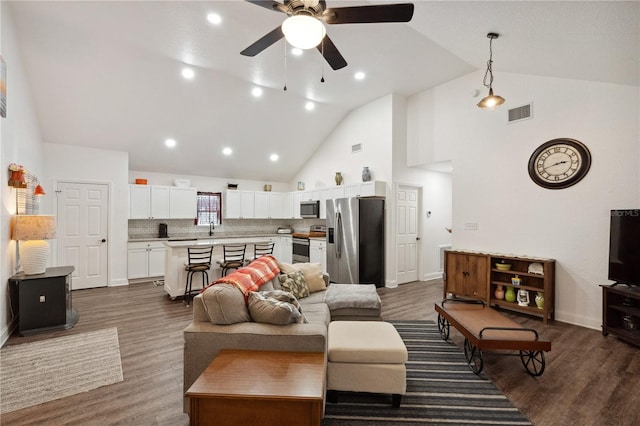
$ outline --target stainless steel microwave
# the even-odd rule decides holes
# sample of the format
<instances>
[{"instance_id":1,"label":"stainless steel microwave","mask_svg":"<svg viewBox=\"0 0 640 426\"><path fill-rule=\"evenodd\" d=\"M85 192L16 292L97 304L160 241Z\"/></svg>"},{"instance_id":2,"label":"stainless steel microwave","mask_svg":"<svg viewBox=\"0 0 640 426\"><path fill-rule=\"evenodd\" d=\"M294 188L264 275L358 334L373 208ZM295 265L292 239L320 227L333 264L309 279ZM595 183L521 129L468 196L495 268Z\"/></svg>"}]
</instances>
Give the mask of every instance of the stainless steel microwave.
<instances>
[{"instance_id":1,"label":"stainless steel microwave","mask_svg":"<svg viewBox=\"0 0 640 426\"><path fill-rule=\"evenodd\" d=\"M314 201L300 201L300 216L303 218L319 218L320 210L320 202L316 200Z\"/></svg>"}]
</instances>

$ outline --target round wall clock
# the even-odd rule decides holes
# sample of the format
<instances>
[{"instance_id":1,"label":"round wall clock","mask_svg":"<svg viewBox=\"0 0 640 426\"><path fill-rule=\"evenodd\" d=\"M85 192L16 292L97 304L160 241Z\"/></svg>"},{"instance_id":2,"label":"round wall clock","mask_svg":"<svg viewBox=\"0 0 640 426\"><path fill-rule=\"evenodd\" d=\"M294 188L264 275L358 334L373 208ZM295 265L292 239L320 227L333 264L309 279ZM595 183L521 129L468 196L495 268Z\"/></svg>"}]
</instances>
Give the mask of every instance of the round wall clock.
<instances>
[{"instance_id":1,"label":"round wall clock","mask_svg":"<svg viewBox=\"0 0 640 426\"><path fill-rule=\"evenodd\" d=\"M528 165L528 171L531 178L535 183L542 187L550 189L561 189L569 187L575 184L585 177L591 166L591 155L587 147L582 143L574 139L562 138L557 138L544 143L537 148L530 157Z\"/></svg>"}]
</instances>

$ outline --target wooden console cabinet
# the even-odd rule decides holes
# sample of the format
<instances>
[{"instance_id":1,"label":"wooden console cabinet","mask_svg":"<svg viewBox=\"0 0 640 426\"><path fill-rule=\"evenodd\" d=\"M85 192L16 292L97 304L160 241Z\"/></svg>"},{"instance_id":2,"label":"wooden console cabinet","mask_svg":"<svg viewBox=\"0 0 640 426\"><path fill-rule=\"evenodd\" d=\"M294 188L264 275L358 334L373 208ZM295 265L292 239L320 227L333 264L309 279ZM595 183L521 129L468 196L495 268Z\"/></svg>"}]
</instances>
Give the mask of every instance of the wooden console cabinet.
<instances>
[{"instance_id":1,"label":"wooden console cabinet","mask_svg":"<svg viewBox=\"0 0 640 426\"><path fill-rule=\"evenodd\" d=\"M18 330L21 336L25 336L48 331L72 328L78 322L78 313L72 307L71 284L71 275L74 270L73 266L47 268L44 274L27 275L20 273L9 278L12 309L18 317Z\"/></svg>"},{"instance_id":2,"label":"wooden console cabinet","mask_svg":"<svg viewBox=\"0 0 640 426\"><path fill-rule=\"evenodd\" d=\"M640 287L634 286L630 287L624 284L614 284L612 285L601 285L603 292L602 300L603 306L602 332L605 336L611 333L619 338L640 347Z\"/></svg>"},{"instance_id":3,"label":"wooden console cabinet","mask_svg":"<svg viewBox=\"0 0 640 426\"><path fill-rule=\"evenodd\" d=\"M451 295L457 297L480 300L488 305L535 316L542 317L544 323L554 319L555 279L555 260L539 258L455 250L447 250L445 254L444 273L444 297ZM498 299L495 295L497 287L501 285L505 292L508 287L513 287L516 294L519 289L527 290L529 294L529 305L521 306L516 302L509 302L504 299ZM544 298L544 303L541 310L535 303L535 298L539 292ZM541 271L529 272L529 266L534 263L541 265ZM509 270L501 270L496 267L497 262L511 265ZM521 279L520 285L513 285L511 279L517 277Z\"/></svg>"}]
</instances>

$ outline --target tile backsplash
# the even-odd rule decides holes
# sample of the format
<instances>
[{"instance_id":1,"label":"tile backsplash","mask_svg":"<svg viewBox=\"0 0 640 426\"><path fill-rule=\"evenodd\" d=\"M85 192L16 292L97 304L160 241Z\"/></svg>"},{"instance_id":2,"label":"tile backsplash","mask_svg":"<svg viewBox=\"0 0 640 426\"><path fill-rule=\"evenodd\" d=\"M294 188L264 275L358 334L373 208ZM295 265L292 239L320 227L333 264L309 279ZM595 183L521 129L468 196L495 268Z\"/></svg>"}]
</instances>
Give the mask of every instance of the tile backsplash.
<instances>
[{"instance_id":1,"label":"tile backsplash","mask_svg":"<svg viewBox=\"0 0 640 426\"><path fill-rule=\"evenodd\" d=\"M307 232L311 225L325 224L325 219L224 219L222 224L215 227L213 237L227 237L251 235L266 235L275 234L279 227L290 227L299 232ZM209 227L194 225L194 219L129 219L128 224L128 239L158 238L159 223L166 223L168 227L168 238L203 238L209 236Z\"/></svg>"}]
</instances>

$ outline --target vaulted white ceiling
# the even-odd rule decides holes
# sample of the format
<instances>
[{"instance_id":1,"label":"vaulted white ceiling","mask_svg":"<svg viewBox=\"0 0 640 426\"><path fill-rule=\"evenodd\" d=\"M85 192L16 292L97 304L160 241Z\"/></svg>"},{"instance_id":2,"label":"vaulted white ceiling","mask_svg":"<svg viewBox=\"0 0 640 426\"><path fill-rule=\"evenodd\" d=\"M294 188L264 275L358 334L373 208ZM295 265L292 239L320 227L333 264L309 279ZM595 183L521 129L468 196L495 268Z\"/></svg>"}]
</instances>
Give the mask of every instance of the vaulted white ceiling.
<instances>
[{"instance_id":1,"label":"vaulted white ceiling","mask_svg":"<svg viewBox=\"0 0 640 426\"><path fill-rule=\"evenodd\" d=\"M498 86L501 71L614 83L638 87L640 79L640 2L555 2L415 1L415 14L411 23L328 25L327 32L348 63L348 67L333 72L316 50L308 50L301 56L285 55L285 41L278 42L253 58L239 55L240 51L282 23L286 16L240 0L228 1L168 1L2 2L10 8L45 142L128 151L132 170L273 181L288 181L350 110L392 92L408 96L484 67L488 57L488 31L502 34L494 43L494 75ZM327 1L329 7L391 3L400 1ZM186 64L195 70L194 80L184 80L179 73ZM205 17L212 11L223 17L221 25L211 25ZM250 92L255 85L264 89L261 98L254 98ZM166 149L164 139L175 138L177 147ZM352 77L356 71L364 71L367 77L359 82ZM221 154L224 145L235 150L230 158ZM303 107L309 99L316 104L311 112ZM268 158L271 153L278 153L280 160L274 164Z\"/></svg>"}]
</instances>

